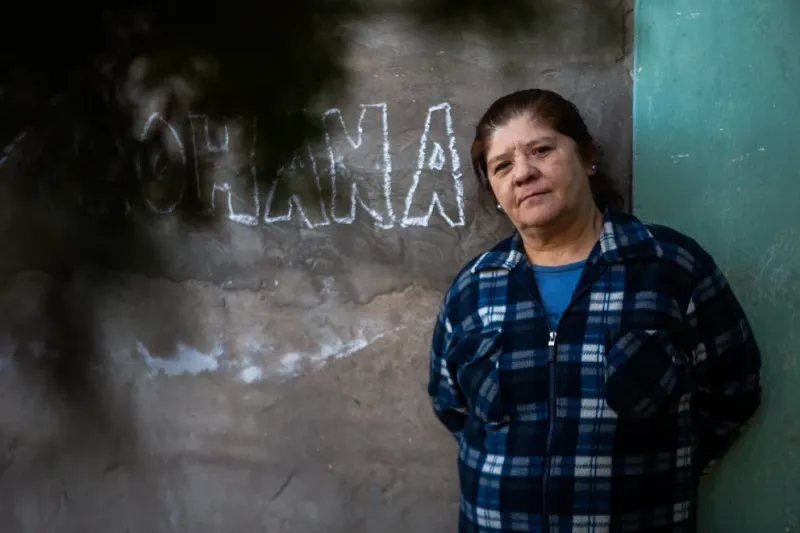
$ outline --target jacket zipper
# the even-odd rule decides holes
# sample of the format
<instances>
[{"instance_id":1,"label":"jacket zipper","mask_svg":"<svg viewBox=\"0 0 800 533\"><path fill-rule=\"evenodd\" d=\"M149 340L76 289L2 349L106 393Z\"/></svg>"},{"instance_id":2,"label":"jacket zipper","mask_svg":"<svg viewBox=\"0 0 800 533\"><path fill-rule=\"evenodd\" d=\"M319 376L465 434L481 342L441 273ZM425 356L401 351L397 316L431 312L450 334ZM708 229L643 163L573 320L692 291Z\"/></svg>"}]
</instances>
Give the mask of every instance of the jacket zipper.
<instances>
[{"instance_id":1,"label":"jacket zipper","mask_svg":"<svg viewBox=\"0 0 800 533\"><path fill-rule=\"evenodd\" d=\"M584 284L570 301L561 316L555 330L548 328L549 335L548 344L548 394L549 398L548 413L548 429L542 479L542 515L543 533L549 533L550 529L549 512L549 482L551 462L551 449L554 431L556 410L555 369L557 350L556 343L558 330L561 321L576 301L592 286L596 279L592 279L589 283ZM605 264L600 267L597 277L602 276L606 269Z\"/></svg>"},{"instance_id":2,"label":"jacket zipper","mask_svg":"<svg viewBox=\"0 0 800 533\"><path fill-rule=\"evenodd\" d=\"M555 363L557 331L549 329L548 352L548 376L549 408L548 429L546 445L546 450L543 468L542 485L543 511L542 516L543 532L549 532L549 504L548 491L551 456L551 447L554 429L555 407Z\"/></svg>"}]
</instances>

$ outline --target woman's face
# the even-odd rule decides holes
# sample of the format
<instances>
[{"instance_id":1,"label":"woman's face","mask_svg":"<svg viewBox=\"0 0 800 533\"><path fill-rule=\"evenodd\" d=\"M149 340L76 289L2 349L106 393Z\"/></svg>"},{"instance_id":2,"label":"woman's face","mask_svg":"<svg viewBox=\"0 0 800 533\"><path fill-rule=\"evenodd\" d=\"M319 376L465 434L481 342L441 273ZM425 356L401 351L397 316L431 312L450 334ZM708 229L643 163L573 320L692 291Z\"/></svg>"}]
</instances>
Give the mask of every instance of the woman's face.
<instances>
[{"instance_id":1,"label":"woman's face","mask_svg":"<svg viewBox=\"0 0 800 533\"><path fill-rule=\"evenodd\" d=\"M588 176L595 172L580 156L577 145L572 139L553 130L543 121L534 119L528 114L523 114L498 127L490 137L486 154L488 179L497 200L503 210L519 230L545 227L557 221L565 215L578 212L592 199Z\"/></svg>"}]
</instances>

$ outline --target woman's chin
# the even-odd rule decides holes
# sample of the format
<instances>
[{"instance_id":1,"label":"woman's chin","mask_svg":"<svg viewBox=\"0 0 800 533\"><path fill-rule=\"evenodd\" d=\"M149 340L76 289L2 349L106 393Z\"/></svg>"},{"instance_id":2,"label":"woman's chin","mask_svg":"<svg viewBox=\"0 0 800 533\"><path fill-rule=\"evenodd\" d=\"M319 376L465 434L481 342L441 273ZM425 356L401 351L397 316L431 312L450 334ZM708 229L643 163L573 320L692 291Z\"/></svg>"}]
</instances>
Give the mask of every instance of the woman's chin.
<instances>
[{"instance_id":1,"label":"woman's chin","mask_svg":"<svg viewBox=\"0 0 800 533\"><path fill-rule=\"evenodd\" d=\"M524 202L518 214L518 226L528 228L546 227L555 221L559 213L555 206L549 205L525 205L531 202Z\"/></svg>"}]
</instances>

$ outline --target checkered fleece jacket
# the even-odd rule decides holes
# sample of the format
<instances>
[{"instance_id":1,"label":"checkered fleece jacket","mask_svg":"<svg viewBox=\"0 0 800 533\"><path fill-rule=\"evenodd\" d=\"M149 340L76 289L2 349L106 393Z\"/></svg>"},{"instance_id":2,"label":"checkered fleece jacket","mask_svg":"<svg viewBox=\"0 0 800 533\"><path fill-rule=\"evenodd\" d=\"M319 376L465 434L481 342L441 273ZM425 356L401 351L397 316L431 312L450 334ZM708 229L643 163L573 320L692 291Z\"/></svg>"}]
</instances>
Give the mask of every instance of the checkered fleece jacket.
<instances>
[{"instance_id":1,"label":"checkered fleece jacket","mask_svg":"<svg viewBox=\"0 0 800 533\"><path fill-rule=\"evenodd\" d=\"M429 388L435 414L458 440L458 470L461 496L459 532L511 532L586 533L621 532L654 533L695 532L696 481L701 473L727 450L760 403L760 354L747 320L724 275L698 243L672 229L645 224L625 213L605 212L602 236L589 257L572 299L555 332L551 331L518 233L466 264L446 295L433 334Z\"/></svg>"}]
</instances>

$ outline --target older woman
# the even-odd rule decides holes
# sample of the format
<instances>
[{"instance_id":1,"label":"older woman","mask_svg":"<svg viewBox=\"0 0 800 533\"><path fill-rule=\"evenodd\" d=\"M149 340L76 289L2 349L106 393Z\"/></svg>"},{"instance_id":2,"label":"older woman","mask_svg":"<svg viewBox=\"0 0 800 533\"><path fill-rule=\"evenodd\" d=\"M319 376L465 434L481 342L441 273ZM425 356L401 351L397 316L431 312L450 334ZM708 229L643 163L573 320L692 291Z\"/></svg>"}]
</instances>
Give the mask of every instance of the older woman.
<instances>
[{"instance_id":1,"label":"older woman","mask_svg":"<svg viewBox=\"0 0 800 533\"><path fill-rule=\"evenodd\" d=\"M716 263L694 240L669 228L646 224L620 210L619 198L598 166L598 148L575 106L550 90L525 90L505 96L492 105L477 125L471 158L479 182L517 229L512 236L469 262L457 276L445 298L433 335L429 390L436 415L457 439L461 499L460 532L608 532L671 533L695 531L696 487L699 474L724 454L760 403L760 353L741 307Z\"/></svg>"}]
</instances>

